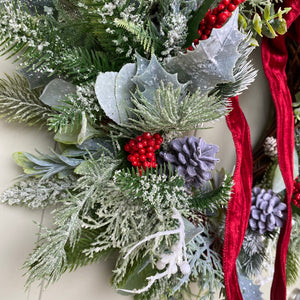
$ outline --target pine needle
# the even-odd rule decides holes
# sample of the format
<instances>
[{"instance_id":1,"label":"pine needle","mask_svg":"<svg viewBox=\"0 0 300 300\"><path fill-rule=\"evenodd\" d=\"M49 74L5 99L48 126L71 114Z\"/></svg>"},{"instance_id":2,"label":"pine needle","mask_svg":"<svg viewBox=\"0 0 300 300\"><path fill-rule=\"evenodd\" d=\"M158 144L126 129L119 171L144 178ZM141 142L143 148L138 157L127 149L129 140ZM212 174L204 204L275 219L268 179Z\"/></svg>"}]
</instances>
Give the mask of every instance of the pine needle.
<instances>
[{"instance_id":1,"label":"pine needle","mask_svg":"<svg viewBox=\"0 0 300 300\"><path fill-rule=\"evenodd\" d=\"M39 123L41 126L45 126L49 115L54 112L39 100L40 91L35 90L31 90L29 86L29 82L23 77L15 73L13 77L6 75L6 79L0 79L0 118L5 118L9 122L15 121L21 123L26 123L31 126Z\"/></svg>"}]
</instances>

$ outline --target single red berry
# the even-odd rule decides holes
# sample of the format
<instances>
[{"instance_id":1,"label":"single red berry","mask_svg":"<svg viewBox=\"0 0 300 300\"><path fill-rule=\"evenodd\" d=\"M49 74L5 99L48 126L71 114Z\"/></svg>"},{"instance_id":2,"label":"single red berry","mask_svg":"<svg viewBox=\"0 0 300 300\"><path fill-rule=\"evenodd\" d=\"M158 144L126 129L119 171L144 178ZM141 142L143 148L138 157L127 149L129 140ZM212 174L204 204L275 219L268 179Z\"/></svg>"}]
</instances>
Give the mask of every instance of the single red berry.
<instances>
[{"instance_id":1,"label":"single red berry","mask_svg":"<svg viewBox=\"0 0 300 300\"><path fill-rule=\"evenodd\" d=\"M144 147L142 143L143 142L138 142L137 144L137 148L140 149Z\"/></svg>"},{"instance_id":2,"label":"single red berry","mask_svg":"<svg viewBox=\"0 0 300 300\"><path fill-rule=\"evenodd\" d=\"M154 144L154 149L157 150L160 148L160 144L156 144L155 146Z\"/></svg>"},{"instance_id":3,"label":"single red berry","mask_svg":"<svg viewBox=\"0 0 300 300\"><path fill-rule=\"evenodd\" d=\"M226 6L230 4L230 0L223 0L222 3L223 4Z\"/></svg>"},{"instance_id":4,"label":"single red berry","mask_svg":"<svg viewBox=\"0 0 300 300\"><path fill-rule=\"evenodd\" d=\"M147 147L147 140L145 139L143 140L142 141L143 147Z\"/></svg>"},{"instance_id":5,"label":"single red berry","mask_svg":"<svg viewBox=\"0 0 300 300\"><path fill-rule=\"evenodd\" d=\"M200 37L202 33L202 32L199 28L197 31L197 32Z\"/></svg>"},{"instance_id":6,"label":"single red berry","mask_svg":"<svg viewBox=\"0 0 300 300\"><path fill-rule=\"evenodd\" d=\"M224 11L224 12L227 16L228 18L233 14L227 10Z\"/></svg>"},{"instance_id":7,"label":"single red berry","mask_svg":"<svg viewBox=\"0 0 300 300\"><path fill-rule=\"evenodd\" d=\"M209 15L207 18L207 22L208 24L212 24L213 25L216 21L216 16L214 15Z\"/></svg>"},{"instance_id":8,"label":"single red berry","mask_svg":"<svg viewBox=\"0 0 300 300\"><path fill-rule=\"evenodd\" d=\"M155 144L155 139L154 138L150 138L152 139L148 140L147 144L149 145L147 146L152 146L152 148Z\"/></svg>"},{"instance_id":9,"label":"single red berry","mask_svg":"<svg viewBox=\"0 0 300 300\"><path fill-rule=\"evenodd\" d=\"M217 15L219 11L217 7L213 9L212 13L213 15Z\"/></svg>"},{"instance_id":10,"label":"single red berry","mask_svg":"<svg viewBox=\"0 0 300 300\"><path fill-rule=\"evenodd\" d=\"M131 139L129 142L129 145L131 148L135 146L136 144L135 140Z\"/></svg>"},{"instance_id":11,"label":"single red berry","mask_svg":"<svg viewBox=\"0 0 300 300\"><path fill-rule=\"evenodd\" d=\"M235 10L236 6L232 3L231 2L228 6L228 8L227 8L229 12L233 12Z\"/></svg>"},{"instance_id":12,"label":"single red berry","mask_svg":"<svg viewBox=\"0 0 300 300\"><path fill-rule=\"evenodd\" d=\"M205 35L209 36L211 34L211 30L210 29L206 29L204 32Z\"/></svg>"},{"instance_id":13,"label":"single red berry","mask_svg":"<svg viewBox=\"0 0 300 300\"><path fill-rule=\"evenodd\" d=\"M232 0L233 4L238 5L243 1L237 0Z\"/></svg>"},{"instance_id":14,"label":"single red berry","mask_svg":"<svg viewBox=\"0 0 300 300\"><path fill-rule=\"evenodd\" d=\"M206 25L200 25L199 28L200 31L202 31L206 29Z\"/></svg>"},{"instance_id":15,"label":"single red berry","mask_svg":"<svg viewBox=\"0 0 300 300\"><path fill-rule=\"evenodd\" d=\"M141 142L142 140L142 136L137 136L136 139L137 142Z\"/></svg>"},{"instance_id":16,"label":"single red berry","mask_svg":"<svg viewBox=\"0 0 300 300\"><path fill-rule=\"evenodd\" d=\"M132 155L128 155L127 158L127 160L131 162L135 160L134 156Z\"/></svg>"},{"instance_id":17,"label":"single red berry","mask_svg":"<svg viewBox=\"0 0 300 300\"><path fill-rule=\"evenodd\" d=\"M155 154L151 159L152 162L156 162L156 159Z\"/></svg>"},{"instance_id":18,"label":"single red berry","mask_svg":"<svg viewBox=\"0 0 300 300\"><path fill-rule=\"evenodd\" d=\"M218 5L218 11L220 12L225 9L225 5L221 3L221 4Z\"/></svg>"},{"instance_id":19,"label":"single red berry","mask_svg":"<svg viewBox=\"0 0 300 300\"><path fill-rule=\"evenodd\" d=\"M124 150L127 152L129 152L131 149L130 145L127 143L126 145L125 143Z\"/></svg>"},{"instance_id":20,"label":"single red berry","mask_svg":"<svg viewBox=\"0 0 300 300\"><path fill-rule=\"evenodd\" d=\"M299 191L300 189L300 182L296 182L295 185L295 186Z\"/></svg>"},{"instance_id":21,"label":"single red berry","mask_svg":"<svg viewBox=\"0 0 300 300\"><path fill-rule=\"evenodd\" d=\"M207 35L203 34L201 36L201 40L205 40L209 37Z\"/></svg>"},{"instance_id":22,"label":"single red berry","mask_svg":"<svg viewBox=\"0 0 300 300\"><path fill-rule=\"evenodd\" d=\"M161 136L159 133L155 133L153 136L153 138L157 139L162 137Z\"/></svg>"},{"instance_id":23,"label":"single red berry","mask_svg":"<svg viewBox=\"0 0 300 300\"><path fill-rule=\"evenodd\" d=\"M141 150L140 148L138 153L141 155L145 154L146 152L145 148L141 148Z\"/></svg>"},{"instance_id":24,"label":"single red berry","mask_svg":"<svg viewBox=\"0 0 300 300\"><path fill-rule=\"evenodd\" d=\"M134 152L133 155L134 156L137 158L140 156L139 152Z\"/></svg>"},{"instance_id":25,"label":"single red berry","mask_svg":"<svg viewBox=\"0 0 300 300\"><path fill-rule=\"evenodd\" d=\"M142 162L146 161L146 155L141 155L140 158L141 163Z\"/></svg>"},{"instance_id":26,"label":"single red berry","mask_svg":"<svg viewBox=\"0 0 300 300\"><path fill-rule=\"evenodd\" d=\"M138 165L138 161L133 161L132 164L132 166L137 167Z\"/></svg>"},{"instance_id":27,"label":"single red berry","mask_svg":"<svg viewBox=\"0 0 300 300\"><path fill-rule=\"evenodd\" d=\"M148 146L146 149L147 152L154 152L154 147L153 149L154 144L153 146Z\"/></svg>"},{"instance_id":28,"label":"single red berry","mask_svg":"<svg viewBox=\"0 0 300 300\"><path fill-rule=\"evenodd\" d=\"M220 13L217 17L217 25L223 25L226 21L228 17L226 13L222 12L224 13Z\"/></svg>"},{"instance_id":29,"label":"single red berry","mask_svg":"<svg viewBox=\"0 0 300 300\"><path fill-rule=\"evenodd\" d=\"M191 46L189 46L188 49L189 51L193 51L195 49Z\"/></svg>"},{"instance_id":30,"label":"single red berry","mask_svg":"<svg viewBox=\"0 0 300 300\"><path fill-rule=\"evenodd\" d=\"M149 159L153 159L151 158L155 155L154 154L153 152L148 152L147 154L146 152L146 157Z\"/></svg>"},{"instance_id":31,"label":"single red berry","mask_svg":"<svg viewBox=\"0 0 300 300\"><path fill-rule=\"evenodd\" d=\"M137 167L141 167L142 166L142 162L140 161L138 161L137 166Z\"/></svg>"},{"instance_id":32,"label":"single red berry","mask_svg":"<svg viewBox=\"0 0 300 300\"><path fill-rule=\"evenodd\" d=\"M214 28L218 29L222 28L222 25L215 25Z\"/></svg>"},{"instance_id":33,"label":"single red berry","mask_svg":"<svg viewBox=\"0 0 300 300\"><path fill-rule=\"evenodd\" d=\"M150 132L144 132L142 135L143 138L146 139L150 139L152 136Z\"/></svg>"},{"instance_id":34,"label":"single red berry","mask_svg":"<svg viewBox=\"0 0 300 300\"><path fill-rule=\"evenodd\" d=\"M151 166L153 167L151 168L156 168L157 167L157 163L156 162L152 162Z\"/></svg>"},{"instance_id":35,"label":"single red berry","mask_svg":"<svg viewBox=\"0 0 300 300\"><path fill-rule=\"evenodd\" d=\"M300 193L297 193L294 197L295 200L300 201Z\"/></svg>"}]
</instances>

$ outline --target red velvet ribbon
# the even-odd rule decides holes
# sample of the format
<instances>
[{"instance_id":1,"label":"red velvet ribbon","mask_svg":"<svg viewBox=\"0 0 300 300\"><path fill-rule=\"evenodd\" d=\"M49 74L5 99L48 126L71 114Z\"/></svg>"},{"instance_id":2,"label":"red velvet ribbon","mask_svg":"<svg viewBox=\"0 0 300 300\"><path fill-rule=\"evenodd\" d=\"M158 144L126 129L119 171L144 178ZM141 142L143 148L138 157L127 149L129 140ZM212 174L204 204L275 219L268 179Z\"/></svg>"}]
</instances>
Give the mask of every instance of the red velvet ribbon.
<instances>
[{"instance_id":1,"label":"red velvet ribbon","mask_svg":"<svg viewBox=\"0 0 300 300\"><path fill-rule=\"evenodd\" d=\"M232 103L232 110L226 117L227 124L232 134L236 150L236 166L233 179L234 181L234 185L231 198L228 204L225 228L225 235L223 253L223 265L224 277L227 299L235 299L233 300L243 299L238 282L236 266L236 260L239 254L247 228L251 205L251 193L253 173L253 163L250 136L250 131L244 115L239 105L238 97L237 96L230 99Z\"/></svg>"},{"instance_id":2,"label":"red velvet ribbon","mask_svg":"<svg viewBox=\"0 0 300 300\"><path fill-rule=\"evenodd\" d=\"M290 236L292 215L291 210L291 201L293 186L293 159L294 137L294 122L291 96L287 84L287 80L285 71L288 55L285 43L286 35L299 40L300 38L299 32L300 22L299 16L300 12L300 0L288 0L281 5L284 7L292 7L292 11L286 16L287 25L289 29L287 34L283 36L279 36L274 39L270 39L264 38L262 45L262 57L264 69L270 88L276 110L277 128L277 142L279 166L286 186L286 196L285 201L287 205L287 219L281 230L277 246L275 265L275 270L271 292L271 300L281 300L286 299L286 258Z\"/></svg>"}]
</instances>

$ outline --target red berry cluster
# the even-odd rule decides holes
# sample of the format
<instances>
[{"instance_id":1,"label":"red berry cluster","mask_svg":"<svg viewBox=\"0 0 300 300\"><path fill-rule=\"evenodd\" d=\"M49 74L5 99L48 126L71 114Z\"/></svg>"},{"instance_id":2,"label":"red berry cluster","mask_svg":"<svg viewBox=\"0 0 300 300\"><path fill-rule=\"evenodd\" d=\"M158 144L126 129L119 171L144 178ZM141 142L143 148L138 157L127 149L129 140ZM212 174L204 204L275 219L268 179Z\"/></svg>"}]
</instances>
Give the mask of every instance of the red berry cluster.
<instances>
[{"instance_id":1,"label":"red berry cluster","mask_svg":"<svg viewBox=\"0 0 300 300\"><path fill-rule=\"evenodd\" d=\"M127 156L127 160L131 162L132 166L138 167L141 172L141 168L145 169L148 168L156 168L157 166L155 154L154 152L159 149L163 139L160 134L156 133L152 136L150 132L144 132L141 136L137 136L135 139L131 139L124 147L125 151L131 153Z\"/></svg>"},{"instance_id":2,"label":"red berry cluster","mask_svg":"<svg viewBox=\"0 0 300 300\"><path fill-rule=\"evenodd\" d=\"M222 0L217 7L213 8L214 9L209 9L204 18L200 23L199 26L197 33L198 31L199 38L195 39L193 42L194 46L199 44L199 40L206 40L210 35L213 28L221 28L227 20L231 15L234 10L238 7L238 5L245 1L246 0ZM188 50L193 51L195 47L191 46L187 48Z\"/></svg>"},{"instance_id":3,"label":"red berry cluster","mask_svg":"<svg viewBox=\"0 0 300 300\"><path fill-rule=\"evenodd\" d=\"M296 178L295 182L294 180L294 185L293 192L292 201L296 207L300 208L300 182L298 182L298 178Z\"/></svg>"}]
</instances>

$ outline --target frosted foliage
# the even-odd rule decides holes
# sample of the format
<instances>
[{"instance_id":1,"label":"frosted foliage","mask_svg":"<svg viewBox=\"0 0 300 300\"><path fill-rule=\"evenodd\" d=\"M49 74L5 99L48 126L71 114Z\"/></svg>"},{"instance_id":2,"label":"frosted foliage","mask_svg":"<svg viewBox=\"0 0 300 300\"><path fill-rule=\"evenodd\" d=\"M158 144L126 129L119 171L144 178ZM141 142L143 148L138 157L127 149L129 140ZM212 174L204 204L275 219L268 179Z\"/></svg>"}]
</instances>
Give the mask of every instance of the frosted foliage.
<instances>
[{"instance_id":1,"label":"frosted foliage","mask_svg":"<svg viewBox=\"0 0 300 300\"><path fill-rule=\"evenodd\" d=\"M168 15L163 18L163 22L167 25L168 30L167 31L167 39L164 44L165 49L161 54L165 56L170 56L171 52L178 52L181 48L182 50L182 45L184 44L187 34L187 18L181 12L177 12L173 11Z\"/></svg>"},{"instance_id":2,"label":"frosted foliage","mask_svg":"<svg viewBox=\"0 0 300 300\"><path fill-rule=\"evenodd\" d=\"M236 11L227 23L221 29L213 29L210 38L206 40L200 41L194 51L188 51L188 53L179 53L178 56L172 58L167 61L166 68L169 72L178 73L179 79L182 82L191 82L191 90L196 91L198 87L204 93L209 91L218 84L234 81L233 72L234 67L240 55L237 49L239 44L247 37L238 30L238 8Z\"/></svg>"},{"instance_id":3,"label":"frosted foliage","mask_svg":"<svg viewBox=\"0 0 300 300\"><path fill-rule=\"evenodd\" d=\"M68 197L67 189L75 188L76 178L72 176L57 180L57 178L53 177L43 180L39 178L32 178L25 180L21 181L5 191L0 195L1 202L11 205L19 205L26 206L30 208L43 208L49 205L53 205L60 200Z\"/></svg>"},{"instance_id":4,"label":"frosted foliage","mask_svg":"<svg viewBox=\"0 0 300 300\"><path fill-rule=\"evenodd\" d=\"M55 54L51 49L52 46L63 48L64 44L58 35L55 38L55 40L51 41L51 47L49 42L44 40L40 36L41 34L39 28L44 26L40 20L32 16L28 13L21 9L18 4L14 4L14 1L2 1L1 5L0 26L1 35L7 39L2 43L3 48L8 48L13 45L18 43L23 44L27 44L28 48L33 48L40 52L45 51L47 52L47 59L45 59L43 66L35 69L37 71L46 72L50 72L54 71L46 68L47 62L52 62L54 58Z\"/></svg>"}]
</instances>

